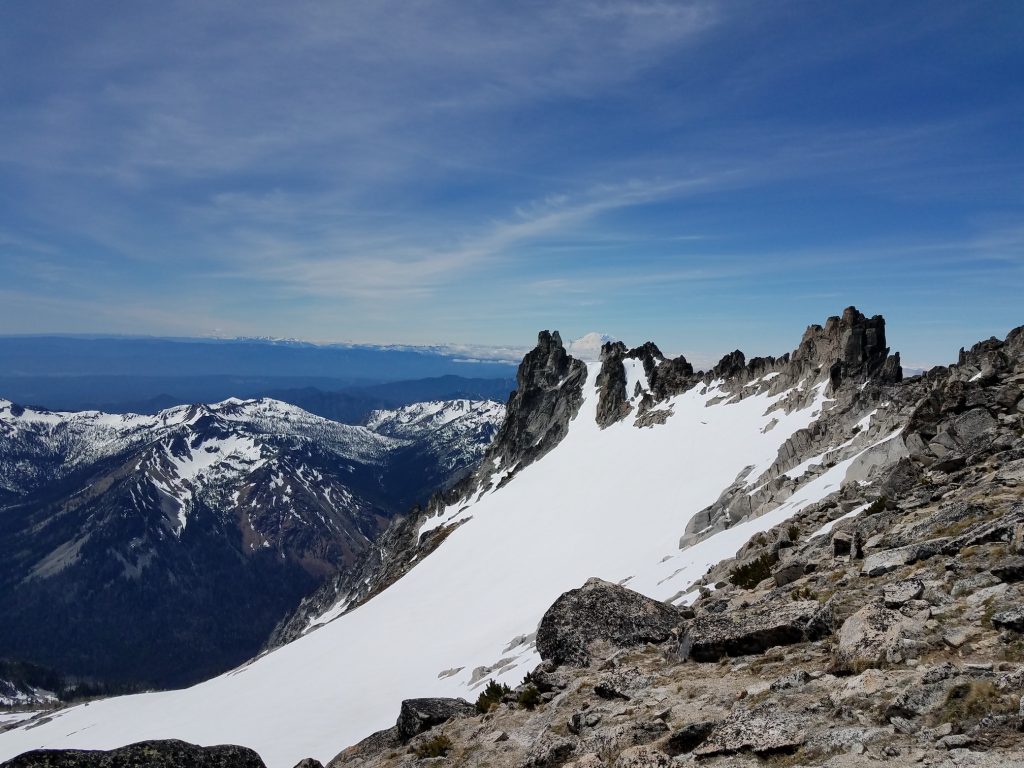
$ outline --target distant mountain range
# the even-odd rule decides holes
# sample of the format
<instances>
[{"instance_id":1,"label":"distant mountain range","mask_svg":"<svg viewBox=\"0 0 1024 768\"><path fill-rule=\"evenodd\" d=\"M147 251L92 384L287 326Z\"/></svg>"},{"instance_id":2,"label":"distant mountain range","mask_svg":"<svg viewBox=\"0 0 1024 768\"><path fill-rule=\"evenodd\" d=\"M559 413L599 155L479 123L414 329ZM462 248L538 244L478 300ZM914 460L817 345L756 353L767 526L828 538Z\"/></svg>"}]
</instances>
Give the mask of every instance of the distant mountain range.
<instances>
[{"instance_id":1,"label":"distant mountain range","mask_svg":"<svg viewBox=\"0 0 1024 768\"><path fill-rule=\"evenodd\" d=\"M47 411L0 400L0 656L29 661L79 676L160 685L188 683L241 662L259 648L275 624L321 581L356 562L391 518L458 478L477 461L503 419L503 405L490 401L448 400L373 412L373 428L337 423L274 399L242 400L235 398L211 405L180 406L151 415Z\"/></svg>"},{"instance_id":2,"label":"distant mountain range","mask_svg":"<svg viewBox=\"0 0 1024 768\"><path fill-rule=\"evenodd\" d=\"M229 340L104 337L17 336L0 338L0 393L16 402L63 410L97 409L115 413L153 413L176 405L220 401L230 397L272 397L305 407L309 404L324 408L320 415L357 423L375 408L389 408L429 399L488 398L504 401L514 385L515 365L501 358L502 350L491 350L492 357L482 357L488 350L456 347L391 347L348 345L324 345L266 340Z\"/></svg>"}]
</instances>

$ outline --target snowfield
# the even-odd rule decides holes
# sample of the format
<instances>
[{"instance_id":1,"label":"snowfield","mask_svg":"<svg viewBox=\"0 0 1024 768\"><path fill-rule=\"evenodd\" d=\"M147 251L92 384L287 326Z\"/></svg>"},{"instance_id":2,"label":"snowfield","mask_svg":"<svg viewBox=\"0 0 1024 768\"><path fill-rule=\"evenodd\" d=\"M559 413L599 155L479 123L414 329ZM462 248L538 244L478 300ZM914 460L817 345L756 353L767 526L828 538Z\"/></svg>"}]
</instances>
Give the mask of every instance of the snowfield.
<instances>
[{"instance_id":1,"label":"snowfield","mask_svg":"<svg viewBox=\"0 0 1024 768\"><path fill-rule=\"evenodd\" d=\"M715 386L693 389L670 400L673 414L664 425L638 430L630 417L602 431L595 423L597 364L590 364L583 406L562 443L500 490L485 493L428 521L424 528L463 520L441 547L399 581L367 603L246 666L186 690L113 698L55 713L49 723L0 733L0 761L37 747L109 748L144 739L175 737L200 744L234 743L255 748L271 768L289 768L306 756L326 762L344 748L394 723L402 699L424 696L460 696L473 701L488 677L516 684L539 660L530 638L544 612L559 595L595 575L677 604L693 598L685 590L714 563L733 554L754 533L771 527L839 488L856 456L805 482L787 502L766 516L733 527L682 551L677 544L689 520L739 477L752 484L774 462L780 445L797 430L807 426L828 406L824 383L805 382L816 394L810 406L789 414L765 411L785 395L753 395L728 403ZM629 369L630 386L643 372Z\"/></svg>"}]
</instances>

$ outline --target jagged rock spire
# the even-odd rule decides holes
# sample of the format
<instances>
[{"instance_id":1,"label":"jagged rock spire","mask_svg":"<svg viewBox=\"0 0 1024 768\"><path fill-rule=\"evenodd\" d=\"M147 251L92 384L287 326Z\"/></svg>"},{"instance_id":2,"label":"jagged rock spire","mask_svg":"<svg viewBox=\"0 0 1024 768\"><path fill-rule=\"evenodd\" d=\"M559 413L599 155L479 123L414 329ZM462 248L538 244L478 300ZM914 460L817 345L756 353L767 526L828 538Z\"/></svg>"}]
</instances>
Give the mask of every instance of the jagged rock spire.
<instances>
[{"instance_id":1,"label":"jagged rock spire","mask_svg":"<svg viewBox=\"0 0 1024 768\"><path fill-rule=\"evenodd\" d=\"M791 358L791 365L799 378L827 369L833 391L847 380L862 381L872 377L884 383L899 382L902 376L898 353L890 357L885 336L885 321L881 314L868 318L851 305L845 309L842 315L829 317L824 326L812 325L807 328L799 346Z\"/></svg>"},{"instance_id":2,"label":"jagged rock spire","mask_svg":"<svg viewBox=\"0 0 1024 768\"><path fill-rule=\"evenodd\" d=\"M510 470L517 465L521 468L545 453L560 441L568 430L568 424L578 411L583 399L582 385L586 377L586 364L572 357L566 350L558 331L544 331L539 332L537 346L525 356L517 371L517 389L510 397L507 405L505 422L497 435L485 462L498 460L497 466Z\"/></svg>"}]
</instances>

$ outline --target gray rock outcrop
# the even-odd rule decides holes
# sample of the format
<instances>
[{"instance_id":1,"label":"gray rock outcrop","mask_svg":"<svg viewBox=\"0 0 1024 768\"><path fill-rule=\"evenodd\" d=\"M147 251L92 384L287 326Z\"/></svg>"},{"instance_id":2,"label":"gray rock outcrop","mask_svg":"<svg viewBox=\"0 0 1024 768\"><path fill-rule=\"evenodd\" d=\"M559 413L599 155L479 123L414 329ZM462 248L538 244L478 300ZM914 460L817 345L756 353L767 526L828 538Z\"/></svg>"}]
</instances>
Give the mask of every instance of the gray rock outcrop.
<instances>
[{"instance_id":1,"label":"gray rock outcrop","mask_svg":"<svg viewBox=\"0 0 1024 768\"><path fill-rule=\"evenodd\" d=\"M924 591L924 583L919 579L909 579L886 586L883 591L883 600L886 607L892 609L898 608L913 600L920 598Z\"/></svg>"},{"instance_id":2,"label":"gray rock outcrop","mask_svg":"<svg viewBox=\"0 0 1024 768\"><path fill-rule=\"evenodd\" d=\"M991 619L993 627L1011 630L1018 633L1024 633L1024 609L1018 607L1005 611L994 614Z\"/></svg>"},{"instance_id":3,"label":"gray rock outcrop","mask_svg":"<svg viewBox=\"0 0 1024 768\"><path fill-rule=\"evenodd\" d=\"M475 707L463 699L445 698L422 698L405 700L401 704L400 711L396 725L398 738L404 742L425 731L442 724L453 718L473 716L477 713Z\"/></svg>"},{"instance_id":4,"label":"gray rock outcrop","mask_svg":"<svg viewBox=\"0 0 1024 768\"><path fill-rule=\"evenodd\" d=\"M626 386L627 381L623 359L627 351L625 345L621 341L605 343L602 348L600 358L602 364L596 380L598 395L596 418L598 425L604 428L624 418L632 409L628 401L629 397Z\"/></svg>"},{"instance_id":5,"label":"gray rock outcrop","mask_svg":"<svg viewBox=\"0 0 1024 768\"><path fill-rule=\"evenodd\" d=\"M793 752L806 741L806 735L800 718L790 713L781 712L769 706L761 706L750 710L740 709L715 726L707 738L694 752L697 756L708 757L715 755L750 752L760 755Z\"/></svg>"},{"instance_id":6,"label":"gray rock outcrop","mask_svg":"<svg viewBox=\"0 0 1024 768\"><path fill-rule=\"evenodd\" d=\"M615 648L626 648L649 643L662 643L669 639L682 620L680 613L672 607L620 586L592 577L582 587L565 593L559 597L543 616L537 632L536 645L541 658L561 665L588 666L592 659L592 644L600 642Z\"/></svg>"},{"instance_id":7,"label":"gray rock outcrop","mask_svg":"<svg viewBox=\"0 0 1024 768\"><path fill-rule=\"evenodd\" d=\"M30 751L1 764L0 768L144 768L179 768L186 766L197 768L265 768L264 762L255 751L241 746L229 745L203 747L177 740L157 740L140 742L108 751L94 750L38 750Z\"/></svg>"},{"instance_id":8,"label":"gray rock outcrop","mask_svg":"<svg viewBox=\"0 0 1024 768\"><path fill-rule=\"evenodd\" d=\"M654 402L659 402L677 394L684 392L696 384L699 378L695 377L694 368L683 356L670 359L660 359L648 375L650 393Z\"/></svg>"},{"instance_id":9,"label":"gray rock outcrop","mask_svg":"<svg viewBox=\"0 0 1024 768\"><path fill-rule=\"evenodd\" d=\"M840 627L837 638L837 654L840 659L854 667L863 666L875 666L886 661L896 661L904 638L912 638L921 628L919 620L908 617L898 611L885 607L884 600L870 603L851 615Z\"/></svg>"},{"instance_id":10,"label":"gray rock outcrop","mask_svg":"<svg viewBox=\"0 0 1024 768\"><path fill-rule=\"evenodd\" d=\"M806 600L764 605L727 613L703 613L685 624L679 643L677 654L681 660L691 659L698 662L715 662L725 657L762 653L767 649L820 638L831 632L831 620L829 609L815 601Z\"/></svg>"},{"instance_id":11,"label":"gray rock outcrop","mask_svg":"<svg viewBox=\"0 0 1024 768\"><path fill-rule=\"evenodd\" d=\"M804 382L772 408L804 407L833 386L816 422L787 441L774 466L761 478L736 477L733 500L699 522L721 530L786 499L798 483L785 472L820 455L805 472L813 478L891 435L877 463L836 484L834 492L748 539L737 552L679 591L693 602L684 612L598 579L562 596L546 615L536 643L544 661L528 678L542 694L528 709L518 703L519 687L485 715L455 719L402 745L395 727L364 741L342 765L365 768L415 764L415 749L442 734L452 745L444 760L451 765L598 767L702 764L752 766L769 762L821 766L972 764L984 768L1024 764L1020 738L1024 585L1019 560L1024 553L1024 411L1018 389L1024 381L1024 330L964 351L958 364L898 383L877 324L849 312L811 331L797 354L741 364L739 355L726 356L718 371L733 373L713 395L737 402L753 393L781 394ZM650 349L640 357L649 384L673 364ZM944 463L929 445L942 433L953 441L957 461ZM684 373L679 386L698 386L713 374ZM642 388L625 394L632 408L643 411ZM838 361L838 385L828 375ZM701 656L717 664L690 663Z\"/></svg>"},{"instance_id":12,"label":"gray rock outcrop","mask_svg":"<svg viewBox=\"0 0 1024 768\"><path fill-rule=\"evenodd\" d=\"M586 364L568 355L558 332L543 331L539 334L537 346L525 356L517 372L517 388L511 395L506 408L506 419L483 463L484 468L498 459L498 466L509 469L528 465L557 445L568 431L568 424L579 410L583 397L582 386L586 376Z\"/></svg>"}]
</instances>

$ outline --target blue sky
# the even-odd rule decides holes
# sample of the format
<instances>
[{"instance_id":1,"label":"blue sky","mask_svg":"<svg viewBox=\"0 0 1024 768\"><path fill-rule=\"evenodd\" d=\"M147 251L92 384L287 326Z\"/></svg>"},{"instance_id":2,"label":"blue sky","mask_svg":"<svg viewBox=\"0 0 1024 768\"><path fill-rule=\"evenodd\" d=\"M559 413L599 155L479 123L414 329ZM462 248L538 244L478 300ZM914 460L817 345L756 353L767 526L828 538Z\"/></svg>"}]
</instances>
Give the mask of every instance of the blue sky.
<instances>
[{"instance_id":1,"label":"blue sky","mask_svg":"<svg viewBox=\"0 0 1024 768\"><path fill-rule=\"evenodd\" d=\"M780 353L794 347L803 328L851 305L888 317L890 342L910 365L951 361L957 348L1024 322L1024 5L1018 2L515 2L148 2L8 1L0 15L0 333L97 332L184 335L263 335L374 342L528 345L543 326L573 337L595 329L704 360L738 346L750 354Z\"/></svg>"}]
</instances>

